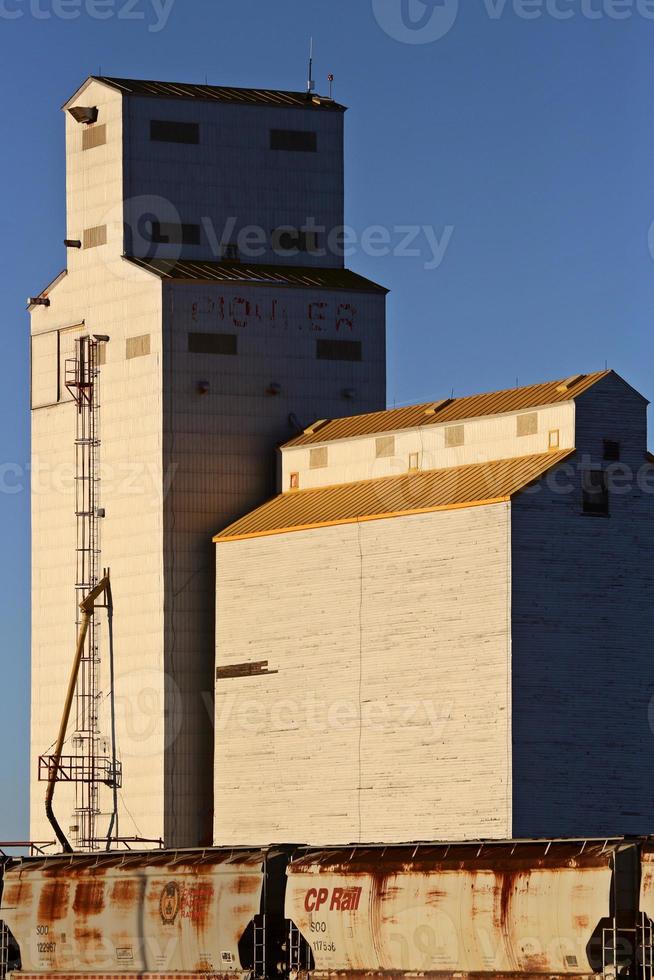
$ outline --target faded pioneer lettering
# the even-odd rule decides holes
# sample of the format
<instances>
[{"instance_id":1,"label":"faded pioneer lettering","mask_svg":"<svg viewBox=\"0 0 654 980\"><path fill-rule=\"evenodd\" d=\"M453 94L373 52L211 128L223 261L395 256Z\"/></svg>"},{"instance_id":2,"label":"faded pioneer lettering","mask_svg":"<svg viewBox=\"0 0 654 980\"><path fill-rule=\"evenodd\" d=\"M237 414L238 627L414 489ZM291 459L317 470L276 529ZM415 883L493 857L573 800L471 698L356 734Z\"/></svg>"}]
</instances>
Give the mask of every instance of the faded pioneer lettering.
<instances>
[{"instance_id":1,"label":"faded pioneer lettering","mask_svg":"<svg viewBox=\"0 0 654 980\"><path fill-rule=\"evenodd\" d=\"M319 299L311 300L304 306L291 310L287 304L276 298L252 299L242 295L232 296L221 294L217 296L205 296L192 302L190 311L193 322L212 320L240 329L264 325L277 329L288 329L291 323L300 331L309 330L316 332L331 331L338 333L354 332L357 324L357 307L350 302Z\"/></svg>"}]
</instances>

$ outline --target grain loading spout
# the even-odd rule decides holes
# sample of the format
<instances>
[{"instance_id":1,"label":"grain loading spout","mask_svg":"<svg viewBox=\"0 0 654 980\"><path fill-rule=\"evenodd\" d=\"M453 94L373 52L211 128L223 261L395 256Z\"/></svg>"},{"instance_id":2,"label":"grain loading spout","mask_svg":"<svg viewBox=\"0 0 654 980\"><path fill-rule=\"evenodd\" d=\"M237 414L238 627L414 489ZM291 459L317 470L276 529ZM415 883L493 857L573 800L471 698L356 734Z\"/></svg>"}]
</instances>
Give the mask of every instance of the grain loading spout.
<instances>
[{"instance_id":1,"label":"grain loading spout","mask_svg":"<svg viewBox=\"0 0 654 980\"><path fill-rule=\"evenodd\" d=\"M95 603L100 596L104 595L106 607L111 615L112 597L108 571L103 578L80 604L81 616L79 634L58 736L54 752L50 759L49 774L45 799L45 809L47 817L65 853L72 853L73 849L54 815L53 806L54 793L61 762L62 755L80 668L90 623L95 611Z\"/></svg>"}]
</instances>

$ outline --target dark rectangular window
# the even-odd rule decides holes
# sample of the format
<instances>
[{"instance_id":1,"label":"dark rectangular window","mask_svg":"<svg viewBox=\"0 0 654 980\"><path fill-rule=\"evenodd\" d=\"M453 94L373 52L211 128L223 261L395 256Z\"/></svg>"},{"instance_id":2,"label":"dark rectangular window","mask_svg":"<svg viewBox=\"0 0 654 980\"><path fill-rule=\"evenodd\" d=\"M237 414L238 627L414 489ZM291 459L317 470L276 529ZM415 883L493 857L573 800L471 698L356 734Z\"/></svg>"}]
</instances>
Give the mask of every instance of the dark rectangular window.
<instances>
[{"instance_id":1,"label":"dark rectangular window","mask_svg":"<svg viewBox=\"0 0 654 980\"><path fill-rule=\"evenodd\" d=\"M612 440L604 440L604 449L603 458L607 461L620 461L620 443Z\"/></svg>"},{"instance_id":2,"label":"dark rectangular window","mask_svg":"<svg viewBox=\"0 0 654 980\"><path fill-rule=\"evenodd\" d=\"M277 150L307 152L317 152L317 133L313 131L289 130L271 130L270 135L270 146L272 150Z\"/></svg>"},{"instance_id":3,"label":"dark rectangular window","mask_svg":"<svg viewBox=\"0 0 654 980\"><path fill-rule=\"evenodd\" d=\"M180 122L157 120L150 120L150 137L151 141L192 144L199 144L200 140L199 135L199 125L196 123Z\"/></svg>"},{"instance_id":4,"label":"dark rectangular window","mask_svg":"<svg viewBox=\"0 0 654 980\"><path fill-rule=\"evenodd\" d=\"M602 470L587 470L582 472L582 489L583 513L596 516L609 516L609 500L608 481L606 472Z\"/></svg>"},{"instance_id":5,"label":"dark rectangular window","mask_svg":"<svg viewBox=\"0 0 654 980\"><path fill-rule=\"evenodd\" d=\"M188 334L188 350L190 353L203 354L212 354L237 355L237 335L233 334L227 334L205 333L194 332Z\"/></svg>"},{"instance_id":6,"label":"dark rectangular window","mask_svg":"<svg viewBox=\"0 0 654 980\"><path fill-rule=\"evenodd\" d=\"M158 244L169 244L200 245L201 241L201 230L199 225L193 224L184 224L180 225L171 223L161 223L157 221L152 221L152 242Z\"/></svg>"},{"instance_id":7,"label":"dark rectangular window","mask_svg":"<svg viewBox=\"0 0 654 980\"><path fill-rule=\"evenodd\" d=\"M316 353L317 359L343 361L358 362L362 360L362 346L360 341L332 340L322 340L318 339L317 344Z\"/></svg>"}]
</instances>

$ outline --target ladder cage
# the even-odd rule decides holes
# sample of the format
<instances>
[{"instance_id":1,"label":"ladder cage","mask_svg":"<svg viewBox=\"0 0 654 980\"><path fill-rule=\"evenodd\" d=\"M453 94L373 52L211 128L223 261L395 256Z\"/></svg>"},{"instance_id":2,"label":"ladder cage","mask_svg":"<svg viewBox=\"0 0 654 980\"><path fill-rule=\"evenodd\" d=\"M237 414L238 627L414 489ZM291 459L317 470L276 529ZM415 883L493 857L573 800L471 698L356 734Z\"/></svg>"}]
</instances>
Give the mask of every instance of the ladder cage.
<instances>
[{"instance_id":1,"label":"ladder cage","mask_svg":"<svg viewBox=\"0 0 654 980\"><path fill-rule=\"evenodd\" d=\"M9 963L9 932L8 928L4 922L0 920L0 980L5 980L8 971Z\"/></svg>"},{"instance_id":2,"label":"ladder cage","mask_svg":"<svg viewBox=\"0 0 654 980\"><path fill-rule=\"evenodd\" d=\"M75 341L75 357L66 361L65 384L76 405L75 464L76 566L75 591L77 637L81 623L80 603L98 584L101 578L100 501L100 342L89 336L80 336ZM76 845L80 850L97 851L97 824L100 813L99 787L102 783L109 786L120 785L121 777L100 746L100 705L102 698L100 687L100 627L95 614L90 621L77 684L75 707L75 730L72 741L74 757L67 757L59 768L57 778L63 781L68 780L75 784Z\"/></svg>"}]
</instances>

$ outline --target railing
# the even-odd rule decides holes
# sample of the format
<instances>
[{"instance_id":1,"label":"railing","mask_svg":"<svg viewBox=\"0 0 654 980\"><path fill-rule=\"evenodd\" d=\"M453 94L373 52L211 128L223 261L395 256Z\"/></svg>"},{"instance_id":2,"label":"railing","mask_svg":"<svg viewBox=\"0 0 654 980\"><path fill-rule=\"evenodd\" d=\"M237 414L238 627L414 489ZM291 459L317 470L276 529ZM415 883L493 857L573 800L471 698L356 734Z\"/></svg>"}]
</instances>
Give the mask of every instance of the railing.
<instances>
[{"instance_id":1,"label":"railing","mask_svg":"<svg viewBox=\"0 0 654 980\"><path fill-rule=\"evenodd\" d=\"M88 756L80 755L78 756L62 756L59 760L56 777L57 781L79 783L83 782L92 783L101 782L108 786L120 788L122 784L122 764L107 758L95 757L91 765ZM46 755L39 757L39 781L48 781L51 768L56 765L55 757Z\"/></svg>"}]
</instances>

